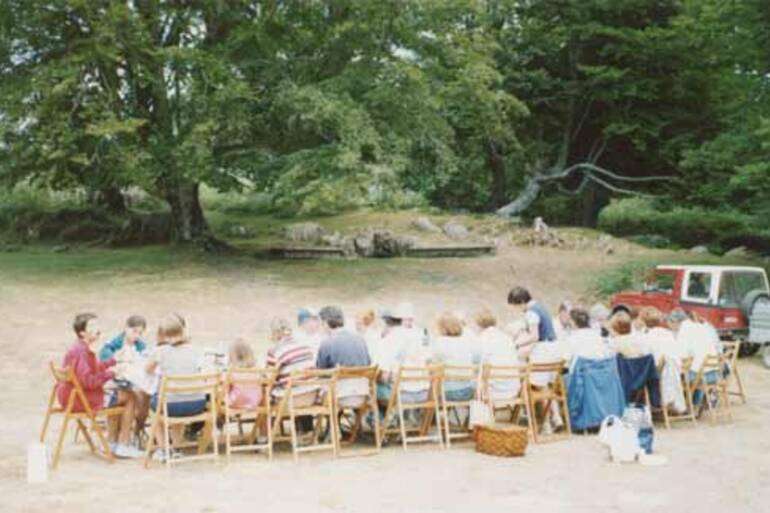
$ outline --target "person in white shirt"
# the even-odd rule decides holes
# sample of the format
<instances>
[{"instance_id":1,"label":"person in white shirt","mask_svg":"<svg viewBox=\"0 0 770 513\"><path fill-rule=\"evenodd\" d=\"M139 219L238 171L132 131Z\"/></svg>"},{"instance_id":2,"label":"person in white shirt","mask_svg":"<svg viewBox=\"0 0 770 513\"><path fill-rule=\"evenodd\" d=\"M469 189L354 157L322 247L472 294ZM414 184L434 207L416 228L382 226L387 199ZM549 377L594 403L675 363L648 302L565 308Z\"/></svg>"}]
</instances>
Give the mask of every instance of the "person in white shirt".
<instances>
[{"instance_id":1,"label":"person in white shirt","mask_svg":"<svg viewBox=\"0 0 770 513\"><path fill-rule=\"evenodd\" d=\"M697 315L688 314L678 309L671 312L668 319L669 324L676 334L676 341L681 345L683 354L693 358L690 377L693 379L702 366L703 362L707 356L719 355L721 351L721 343L715 330L701 317Z\"/></svg>"},{"instance_id":2,"label":"person in white shirt","mask_svg":"<svg viewBox=\"0 0 770 513\"><path fill-rule=\"evenodd\" d=\"M570 313L573 329L568 340L568 345L571 359L579 358L596 359L608 358L612 353L602 338L599 331L591 325L589 313L583 309L574 307Z\"/></svg>"},{"instance_id":3,"label":"person in white shirt","mask_svg":"<svg viewBox=\"0 0 770 513\"><path fill-rule=\"evenodd\" d=\"M615 313L610 319L609 324L610 338L608 344L609 349L613 352L621 355L626 358L634 358L644 356L653 353L642 333L633 331L632 326L633 322L630 316L627 312L621 310Z\"/></svg>"},{"instance_id":4,"label":"person in white shirt","mask_svg":"<svg viewBox=\"0 0 770 513\"><path fill-rule=\"evenodd\" d=\"M433 361L450 366L472 367L474 358L474 348L470 339L464 335L462 320L455 314L447 312L439 317L437 324L439 336L432 342L433 356ZM444 389L446 393L446 399L450 401L468 401L474 396L474 382L466 380L444 381Z\"/></svg>"},{"instance_id":5,"label":"person in white shirt","mask_svg":"<svg viewBox=\"0 0 770 513\"><path fill-rule=\"evenodd\" d=\"M326 336L322 329L322 325L318 311L312 308L305 307L298 310L298 328L294 334L294 341L308 347L313 351L314 358L317 353L321 343Z\"/></svg>"},{"instance_id":6,"label":"person in white shirt","mask_svg":"<svg viewBox=\"0 0 770 513\"><path fill-rule=\"evenodd\" d=\"M382 315L385 326L384 334L373 357L380 370L377 388L377 398L382 406L386 406L392 393L392 386L395 376L401 366L420 367L427 365L430 359L430 352L423 344L422 336L418 330L404 326L402 316L404 311L398 309L392 313L386 312ZM428 387L421 383L404 383L401 388L402 402L419 402L427 399Z\"/></svg>"},{"instance_id":7,"label":"person in white shirt","mask_svg":"<svg viewBox=\"0 0 770 513\"><path fill-rule=\"evenodd\" d=\"M475 335L476 349L474 362L484 365L499 366L505 367L522 365L514 348L511 337L497 327L497 319L488 309L484 309L475 314L474 321L480 331ZM521 386L520 380L492 380L489 385L489 392L492 400L499 400L517 397Z\"/></svg>"},{"instance_id":8,"label":"person in white shirt","mask_svg":"<svg viewBox=\"0 0 770 513\"><path fill-rule=\"evenodd\" d=\"M663 317L662 313L655 307L645 307L640 313L640 318L645 327L645 332L640 336L650 349L657 363L664 358L671 358L680 361L682 357L686 356L686 349L682 343L678 341L671 330L664 326Z\"/></svg>"},{"instance_id":9,"label":"person in white shirt","mask_svg":"<svg viewBox=\"0 0 770 513\"><path fill-rule=\"evenodd\" d=\"M570 316L570 312L572 308L572 304L568 301L564 301L559 305L557 315L554 324L554 329L556 333L556 337L557 341L562 341L567 339L572 329L572 324Z\"/></svg>"}]
</instances>

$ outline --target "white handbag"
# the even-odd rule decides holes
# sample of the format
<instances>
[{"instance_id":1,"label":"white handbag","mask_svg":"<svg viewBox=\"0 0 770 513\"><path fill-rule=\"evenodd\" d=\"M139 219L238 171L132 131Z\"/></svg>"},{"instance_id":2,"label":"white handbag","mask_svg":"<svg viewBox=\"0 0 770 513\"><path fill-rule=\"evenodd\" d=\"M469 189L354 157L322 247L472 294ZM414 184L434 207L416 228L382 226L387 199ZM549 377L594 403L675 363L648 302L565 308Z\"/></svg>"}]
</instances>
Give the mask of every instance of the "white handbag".
<instances>
[{"instance_id":1,"label":"white handbag","mask_svg":"<svg viewBox=\"0 0 770 513\"><path fill-rule=\"evenodd\" d=\"M481 399L481 375L480 373L477 382L475 398L470 404L469 415L469 426L472 427L480 425L490 425L493 421L493 417L492 412L488 404Z\"/></svg>"},{"instance_id":2,"label":"white handbag","mask_svg":"<svg viewBox=\"0 0 770 513\"><path fill-rule=\"evenodd\" d=\"M613 462L634 462L641 450L639 444L637 430L621 421L616 415L610 415L603 420L598 435L599 441L609 448L610 457Z\"/></svg>"}]
</instances>

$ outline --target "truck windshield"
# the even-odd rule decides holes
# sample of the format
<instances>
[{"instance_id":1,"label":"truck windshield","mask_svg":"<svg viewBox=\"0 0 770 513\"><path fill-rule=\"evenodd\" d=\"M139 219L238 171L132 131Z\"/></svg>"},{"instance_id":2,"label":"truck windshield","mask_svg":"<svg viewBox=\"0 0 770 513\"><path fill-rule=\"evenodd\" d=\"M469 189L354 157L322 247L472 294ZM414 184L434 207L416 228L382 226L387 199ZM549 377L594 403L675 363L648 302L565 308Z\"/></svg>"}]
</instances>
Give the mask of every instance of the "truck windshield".
<instances>
[{"instance_id":1,"label":"truck windshield","mask_svg":"<svg viewBox=\"0 0 770 513\"><path fill-rule=\"evenodd\" d=\"M646 281L644 290L648 292L658 292L671 294L673 292L675 280L675 274L667 272L662 272L658 271L649 276Z\"/></svg>"},{"instance_id":2,"label":"truck windshield","mask_svg":"<svg viewBox=\"0 0 770 513\"><path fill-rule=\"evenodd\" d=\"M748 293L754 290L766 290L766 285L763 273L759 272L743 271L724 271L721 277L718 302L720 306L736 307L740 307L742 302Z\"/></svg>"}]
</instances>

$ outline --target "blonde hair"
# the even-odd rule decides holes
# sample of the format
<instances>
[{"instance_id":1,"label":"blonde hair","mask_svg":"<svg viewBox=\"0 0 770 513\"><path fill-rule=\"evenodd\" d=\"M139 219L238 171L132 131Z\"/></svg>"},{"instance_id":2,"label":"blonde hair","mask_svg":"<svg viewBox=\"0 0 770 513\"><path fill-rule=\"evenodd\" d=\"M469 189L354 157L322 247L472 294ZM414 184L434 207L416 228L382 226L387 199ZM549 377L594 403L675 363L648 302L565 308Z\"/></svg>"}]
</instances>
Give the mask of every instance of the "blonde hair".
<instances>
[{"instance_id":1,"label":"blonde hair","mask_svg":"<svg viewBox=\"0 0 770 513\"><path fill-rule=\"evenodd\" d=\"M640 311L639 318L643 323L646 328L652 328L661 326L663 320L662 317L662 313L657 308L649 306L650 307L645 307Z\"/></svg>"},{"instance_id":2,"label":"blonde hair","mask_svg":"<svg viewBox=\"0 0 770 513\"><path fill-rule=\"evenodd\" d=\"M368 327L372 325L375 319L375 313L373 309L368 309L363 311L358 314L358 318L364 327Z\"/></svg>"},{"instance_id":3,"label":"blonde hair","mask_svg":"<svg viewBox=\"0 0 770 513\"><path fill-rule=\"evenodd\" d=\"M442 336L456 337L462 335L463 329L462 321L454 314L450 312L444 312L439 318L437 323L439 332Z\"/></svg>"},{"instance_id":4,"label":"blonde hair","mask_svg":"<svg viewBox=\"0 0 770 513\"><path fill-rule=\"evenodd\" d=\"M270 338L274 341L278 341L287 336L292 335L292 329L288 321L283 318L279 317L272 317L270 324Z\"/></svg>"},{"instance_id":5,"label":"blonde hair","mask_svg":"<svg viewBox=\"0 0 770 513\"><path fill-rule=\"evenodd\" d=\"M479 328L484 329L491 327L496 326L497 320L493 313L487 308L485 308L476 313L474 317L475 322Z\"/></svg>"},{"instance_id":6,"label":"blonde hair","mask_svg":"<svg viewBox=\"0 0 770 513\"><path fill-rule=\"evenodd\" d=\"M186 331L186 322L179 314L171 314L162 319L159 324L158 331L158 337L162 339L166 343L173 345L179 345L188 342L188 339Z\"/></svg>"},{"instance_id":7,"label":"blonde hair","mask_svg":"<svg viewBox=\"0 0 770 513\"><path fill-rule=\"evenodd\" d=\"M239 338L230 344L229 351L229 358L231 366L237 368L250 368L255 367L256 363L254 354L251 346L242 339Z\"/></svg>"}]
</instances>

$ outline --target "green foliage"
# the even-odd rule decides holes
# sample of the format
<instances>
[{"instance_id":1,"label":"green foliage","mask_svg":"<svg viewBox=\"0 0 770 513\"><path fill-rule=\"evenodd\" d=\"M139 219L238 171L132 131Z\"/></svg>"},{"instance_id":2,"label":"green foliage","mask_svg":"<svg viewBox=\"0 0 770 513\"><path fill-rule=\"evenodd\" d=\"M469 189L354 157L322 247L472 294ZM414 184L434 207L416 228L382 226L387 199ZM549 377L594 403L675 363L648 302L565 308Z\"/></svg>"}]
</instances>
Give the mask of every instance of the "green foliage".
<instances>
[{"instance_id":1,"label":"green foliage","mask_svg":"<svg viewBox=\"0 0 770 513\"><path fill-rule=\"evenodd\" d=\"M753 222L752 217L736 212L721 212L693 207L689 208L679 207L664 211L661 205L651 201L639 198L615 201L601 211L599 218L599 228L618 236L627 236L643 234L661 235L682 246L691 246L716 242L725 234L750 233Z\"/></svg>"}]
</instances>

